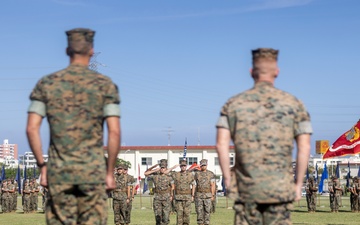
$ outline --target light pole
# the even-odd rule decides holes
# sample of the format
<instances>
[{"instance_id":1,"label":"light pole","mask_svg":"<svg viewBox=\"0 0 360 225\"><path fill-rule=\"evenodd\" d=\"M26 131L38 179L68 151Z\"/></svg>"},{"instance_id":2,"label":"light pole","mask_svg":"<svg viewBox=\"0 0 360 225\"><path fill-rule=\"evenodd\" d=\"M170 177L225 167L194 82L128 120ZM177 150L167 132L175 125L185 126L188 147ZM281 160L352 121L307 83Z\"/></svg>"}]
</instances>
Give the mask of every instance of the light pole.
<instances>
[{"instance_id":1,"label":"light pole","mask_svg":"<svg viewBox=\"0 0 360 225\"><path fill-rule=\"evenodd\" d=\"M124 154L124 161L126 161L126 153L127 153L131 150L129 149L125 151Z\"/></svg>"}]
</instances>

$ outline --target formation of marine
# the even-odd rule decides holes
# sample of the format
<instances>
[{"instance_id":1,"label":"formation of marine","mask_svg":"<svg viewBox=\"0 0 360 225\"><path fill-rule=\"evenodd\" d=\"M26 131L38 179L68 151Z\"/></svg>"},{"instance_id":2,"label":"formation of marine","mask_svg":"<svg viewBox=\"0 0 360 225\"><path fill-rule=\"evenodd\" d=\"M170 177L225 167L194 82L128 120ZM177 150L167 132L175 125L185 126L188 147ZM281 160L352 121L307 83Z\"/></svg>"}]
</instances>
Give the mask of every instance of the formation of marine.
<instances>
[{"instance_id":1,"label":"formation of marine","mask_svg":"<svg viewBox=\"0 0 360 225\"><path fill-rule=\"evenodd\" d=\"M197 224L203 225L210 224L210 213L215 211L213 208L216 194L215 185L215 174L207 169L207 160L203 158L200 162L200 169L198 170L187 169L187 164L186 160L183 160L178 164L168 169L167 159L162 159L159 164L157 164L149 168L144 174L148 178L152 180L154 185L154 200L153 207L156 225L166 225L170 223L169 216L173 208L177 215L177 219L176 224L181 225L186 225L190 224L191 203L194 201L197 215ZM179 172L172 171L175 167L181 167Z\"/></svg>"},{"instance_id":2,"label":"formation of marine","mask_svg":"<svg viewBox=\"0 0 360 225\"><path fill-rule=\"evenodd\" d=\"M23 181L20 193L21 197L22 207L24 213L36 213L39 207L38 200L40 192L40 186L36 179L27 179ZM3 213L8 213L15 212L18 208L17 200L19 193L19 187L17 181L13 179L6 179L1 182L1 208ZM43 212L47 201L48 192L46 188L41 188L42 202L42 206Z\"/></svg>"},{"instance_id":3,"label":"formation of marine","mask_svg":"<svg viewBox=\"0 0 360 225\"><path fill-rule=\"evenodd\" d=\"M343 188L340 183L339 179L335 176L331 176L328 182L329 201L330 205L331 213L338 213L339 209L342 205L341 197L344 192ZM307 179L305 189L306 193L306 197L308 212L312 213L316 212L317 197L318 185L314 177L311 176ZM357 177L352 177L352 184L349 184L349 187L346 188L346 191L350 193L350 208L352 212L360 212L360 207L359 209L360 201L359 197L360 195L360 179Z\"/></svg>"}]
</instances>

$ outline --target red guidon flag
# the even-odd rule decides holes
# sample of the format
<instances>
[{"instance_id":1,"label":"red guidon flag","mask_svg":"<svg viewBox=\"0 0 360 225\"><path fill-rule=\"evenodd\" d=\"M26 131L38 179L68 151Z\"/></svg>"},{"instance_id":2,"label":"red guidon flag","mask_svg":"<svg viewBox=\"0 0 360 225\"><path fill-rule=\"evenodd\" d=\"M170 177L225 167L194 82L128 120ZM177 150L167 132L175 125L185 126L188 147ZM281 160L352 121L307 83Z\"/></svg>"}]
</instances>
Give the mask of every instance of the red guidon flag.
<instances>
[{"instance_id":1,"label":"red guidon flag","mask_svg":"<svg viewBox=\"0 0 360 225\"><path fill-rule=\"evenodd\" d=\"M356 154L360 153L360 119L351 129L340 136L332 145L326 152L323 157L323 159L329 158L346 155L352 154Z\"/></svg>"},{"instance_id":2,"label":"red guidon flag","mask_svg":"<svg viewBox=\"0 0 360 225\"><path fill-rule=\"evenodd\" d=\"M140 169L140 164L138 164L138 177L137 182L135 188L136 192L140 187L141 182Z\"/></svg>"}]
</instances>

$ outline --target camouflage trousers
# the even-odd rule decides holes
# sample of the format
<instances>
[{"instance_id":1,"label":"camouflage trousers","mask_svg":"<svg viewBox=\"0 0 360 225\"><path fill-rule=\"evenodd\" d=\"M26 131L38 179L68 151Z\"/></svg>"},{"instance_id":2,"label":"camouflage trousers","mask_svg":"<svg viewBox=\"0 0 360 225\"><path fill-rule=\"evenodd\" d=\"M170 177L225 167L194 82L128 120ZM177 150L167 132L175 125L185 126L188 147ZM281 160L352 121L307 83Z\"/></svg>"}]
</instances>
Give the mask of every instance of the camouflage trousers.
<instances>
[{"instance_id":1,"label":"camouflage trousers","mask_svg":"<svg viewBox=\"0 0 360 225\"><path fill-rule=\"evenodd\" d=\"M171 203L170 199L166 200L162 200L156 199L154 197L153 206L154 213L155 215L156 225L165 225L169 224L169 215L171 211Z\"/></svg>"},{"instance_id":2,"label":"camouflage trousers","mask_svg":"<svg viewBox=\"0 0 360 225\"><path fill-rule=\"evenodd\" d=\"M24 194L23 199L23 209L24 213L29 213L31 210L31 201L30 194Z\"/></svg>"},{"instance_id":3,"label":"camouflage trousers","mask_svg":"<svg viewBox=\"0 0 360 225\"><path fill-rule=\"evenodd\" d=\"M31 200L32 207L31 205L32 210L36 212L38 208L38 194L36 191L32 196L32 202Z\"/></svg>"},{"instance_id":4,"label":"camouflage trousers","mask_svg":"<svg viewBox=\"0 0 360 225\"><path fill-rule=\"evenodd\" d=\"M334 194L331 194L330 192L329 198L331 211L335 210L334 209ZM352 201L351 197L350 196L350 201ZM351 204L350 204L351 206L353 205Z\"/></svg>"},{"instance_id":5,"label":"camouflage trousers","mask_svg":"<svg viewBox=\"0 0 360 225\"><path fill-rule=\"evenodd\" d=\"M339 209L340 203L340 200L341 196L339 195L334 195L333 209L336 213Z\"/></svg>"},{"instance_id":6,"label":"camouflage trousers","mask_svg":"<svg viewBox=\"0 0 360 225\"><path fill-rule=\"evenodd\" d=\"M352 204L351 210L354 212L358 212L359 210L359 195L355 195L353 194L349 197L352 198L351 204Z\"/></svg>"},{"instance_id":7,"label":"camouflage trousers","mask_svg":"<svg viewBox=\"0 0 360 225\"><path fill-rule=\"evenodd\" d=\"M13 208L12 208L14 212L17 210L17 197L18 197L16 192L13 196L13 203L12 204Z\"/></svg>"},{"instance_id":8,"label":"camouflage trousers","mask_svg":"<svg viewBox=\"0 0 360 225\"><path fill-rule=\"evenodd\" d=\"M47 201L47 197L43 196L42 197L42 208L44 212L46 207Z\"/></svg>"},{"instance_id":9,"label":"camouflage trousers","mask_svg":"<svg viewBox=\"0 0 360 225\"><path fill-rule=\"evenodd\" d=\"M177 225L189 225L190 223L191 204L191 200L186 200L180 201L182 200L177 200L175 203L176 210L177 214Z\"/></svg>"},{"instance_id":10,"label":"camouflage trousers","mask_svg":"<svg viewBox=\"0 0 360 225\"><path fill-rule=\"evenodd\" d=\"M12 205L13 201L13 197L10 195L3 195L2 200L2 209L3 213L7 213L11 212L13 207Z\"/></svg>"},{"instance_id":11,"label":"camouflage trousers","mask_svg":"<svg viewBox=\"0 0 360 225\"><path fill-rule=\"evenodd\" d=\"M315 212L316 210L316 193L311 193L313 194L307 194L306 196L308 208L309 213L310 212Z\"/></svg>"},{"instance_id":12,"label":"camouflage trousers","mask_svg":"<svg viewBox=\"0 0 360 225\"><path fill-rule=\"evenodd\" d=\"M46 207L46 220L47 224L55 225L59 224L64 225L88 224L99 225L107 225L107 195L105 189L105 184L81 184L77 185L67 184L49 184L49 195Z\"/></svg>"},{"instance_id":13,"label":"camouflage trousers","mask_svg":"<svg viewBox=\"0 0 360 225\"><path fill-rule=\"evenodd\" d=\"M132 199L127 205L125 213L125 224L130 224L131 220L131 216L132 204Z\"/></svg>"},{"instance_id":14,"label":"camouflage trousers","mask_svg":"<svg viewBox=\"0 0 360 225\"><path fill-rule=\"evenodd\" d=\"M206 224L204 225L210 224L210 216L212 205L212 203L211 198L195 198L195 205L197 216L197 223L200 224Z\"/></svg>"},{"instance_id":15,"label":"camouflage trousers","mask_svg":"<svg viewBox=\"0 0 360 225\"><path fill-rule=\"evenodd\" d=\"M236 202L234 206L235 214L235 220L234 225L267 225L271 224L282 225L288 225L292 224L290 217L290 211L294 205L290 202L286 203L270 204L245 203L244 203Z\"/></svg>"},{"instance_id":16,"label":"camouflage trousers","mask_svg":"<svg viewBox=\"0 0 360 225\"><path fill-rule=\"evenodd\" d=\"M34 194L32 193L30 193L30 205L29 210L31 211L35 210L33 209L34 203L34 196L33 198Z\"/></svg>"},{"instance_id":17,"label":"camouflage trousers","mask_svg":"<svg viewBox=\"0 0 360 225\"><path fill-rule=\"evenodd\" d=\"M125 224L126 222L126 218L125 220L127 207L126 198L123 199L119 200L113 199L113 203L114 217L114 221L115 225Z\"/></svg>"}]
</instances>

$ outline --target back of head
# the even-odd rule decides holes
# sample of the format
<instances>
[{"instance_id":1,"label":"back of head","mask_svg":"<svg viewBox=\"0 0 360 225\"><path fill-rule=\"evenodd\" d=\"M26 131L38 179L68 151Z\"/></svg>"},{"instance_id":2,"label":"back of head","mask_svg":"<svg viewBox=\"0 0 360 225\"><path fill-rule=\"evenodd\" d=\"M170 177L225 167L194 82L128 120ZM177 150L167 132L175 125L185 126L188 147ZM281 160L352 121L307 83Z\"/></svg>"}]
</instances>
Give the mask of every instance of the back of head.
<instances>
[{"instance_id":1,"label":"back of head","mask_svg":"<svg viewBox=\"0 0 360 225\"><path fill-rule=\"evenodd\" d=\"M93 40L95 33L95 31L89 29L81 28L76 28L65 32L66 33L68 40L67 55L71 57L75 54L84 55L88 55L93 47Z\"/></svg>"},{"instance_id":2,"label":"back of head","mask_svg":"<svg viewBox=\"0 0 360 225\"><path fill-rule=\"evenodd\" d=\"M276 77L278 70L277 63L278 55L279 51L271 48L257 48L259 49L252 50L252 63L253 65L252 74L255 79L259 78L259 76L264 75L271 75Z\"/></svg>"}]
</instances>

